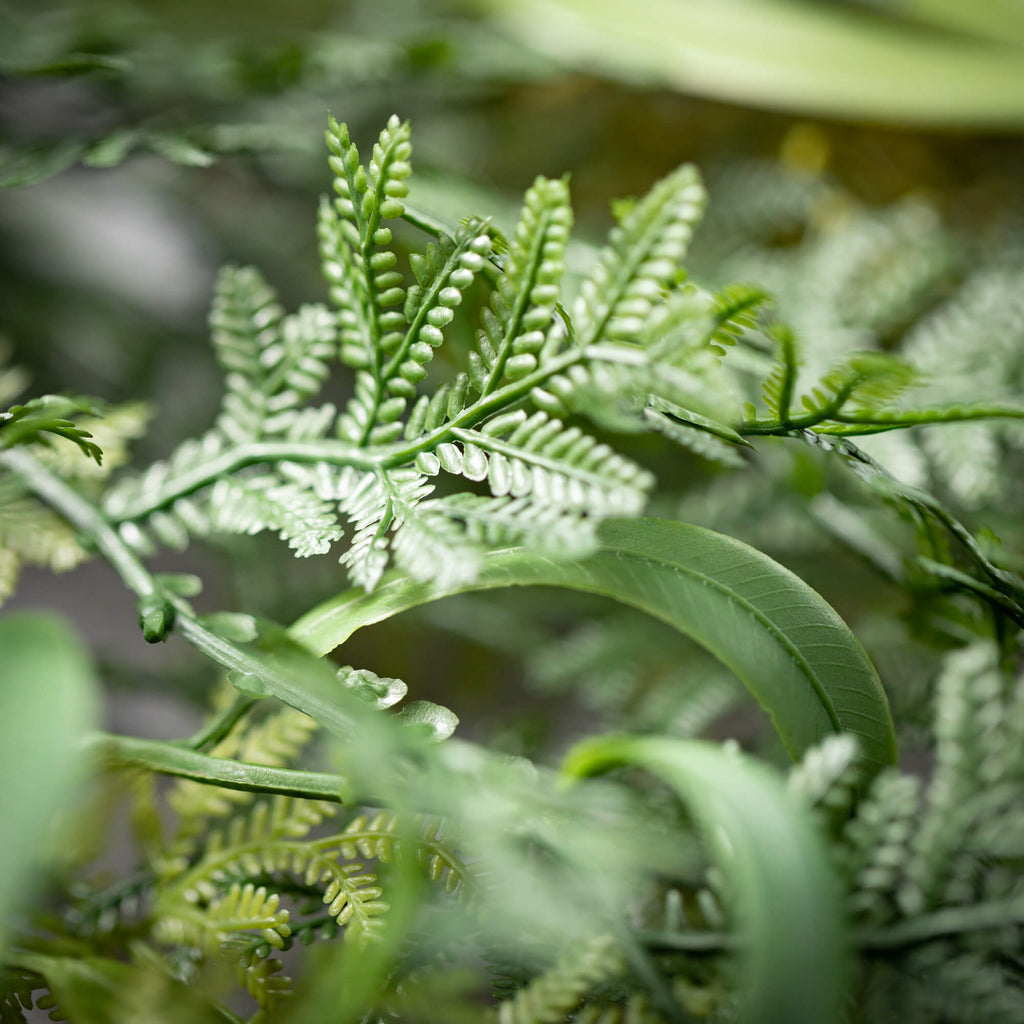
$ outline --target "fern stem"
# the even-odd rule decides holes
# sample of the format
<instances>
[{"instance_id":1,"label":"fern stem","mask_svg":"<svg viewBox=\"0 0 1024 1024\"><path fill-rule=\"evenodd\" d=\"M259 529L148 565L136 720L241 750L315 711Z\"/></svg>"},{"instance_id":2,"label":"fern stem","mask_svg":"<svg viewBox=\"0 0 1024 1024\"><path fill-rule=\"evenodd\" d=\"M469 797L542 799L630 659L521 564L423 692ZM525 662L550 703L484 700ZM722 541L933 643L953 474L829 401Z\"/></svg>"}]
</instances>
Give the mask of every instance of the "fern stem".
<instances>
[{"instance_id":1,"label":"fern stem","mask_svg":"<svg viewBox=\"0 0 1024 1024\"><path fill-rule=\"evenodd\" d=\"M886 927L855 932L855 940L863 949L884 950L924 943L941 937L969 932L997 929L1024 924L1024 899L1018 898L1003 902L985 902L967 906L947 908Z\"/></svg>"},{"instance_id":2,"label":"fern stem","mask_svg":"<svg viewBox=\"0 0 1024 1024\"><path fill-rule=\"evenodd\" d=\"M423 452L430 451L453 436L452 428L470 428L495 412L507 408L550 378L564 371L585 357L584 351L578 348L568 350L531 373L505 385L469 406L453 420L418 438L412 443L404 442L367 449L341 441L328 440L291 442L287 441L257 442L239 445L184 474L175 477L169 486L158 488L138 499L111 508L104 522L116 524L139 521L224 477L230 476L250 466L287 461L306 464L322 462L334 466L347 466L366 471L395 468L407 465ZM0 457L5 458L17 452L3 452Z\"/></svg>"},{"instance_id":3,"label":"fern stem","mask_svg":"<svg viewBox=\"0 0 1024 1024\"><path fill-rule=\"evenodd\" d=\"M137 556L118 535L100 510L26 452L11 450L0 454L0 463L13 470L33 492L84 534L109 561L129 589L143 601L157 601L165 607L178 632L195 647L223 667L241 674L248 683L305 713L337 735L352 736L357 727L356 718L342 707L340 695L306 672L302 678L290 676L204 627L184 602L174 599L156 580Z\"/></svg>"},{"instance_id":4,"label":"fern stem","mask_svg":"<svg viewBox=\"0 0 1024 1024\"><path fill-rule=\"evenodd\" d=\"M297 442L255 442L236 446L187 473L175 477L171 486L155 489L151 494L112 510L109 519L115 523L143 519L158 510L209 485L221 477L229 476L249 466L285 461L304 463L326 462L332 465L347 466L364 470L373 470L382 463L381 450L370 452L345 442L329 440Z\"/></svg>"},{"instance_id":5,"label":"fern stem","mask_svg":"<svg viewBox=\"0 0 1024 1024\"><path fill-rule=\"evenodd\" d=\"M861 412L842 412L841 407L853 389L853 385L838 393L833 401L803 416L792 419L770 419L745 421L737 428L740 433L756 435L785 435L797 431L814 428L818 433L834 436L864 436L908 427L999 418L1024 419L1024 407L998 404L968 407L955 406L945 409L910 410L887 413Z\"/></svg>"},{"instance_id":6,"label":"fern stem","mask_svg":"<svg viewBox=\"0 0 1024 1024\"><path fill-rule=\"evenodd\" d=\"M239 693L228 707L186 741L186 745L192 749L200 751L211 748L223 739L255 704L258 699L247 695Z\"/></svg>"},{"instance_id":7,"label":"fern stem","mask_svg":"<svg viewBox=\"0 0 1024 1024\"><path fill-rule=\"evenodd\" d=\"M112 767L135 767L221 787L250 792L267 793L340 803L347 781L339 775L294 769L275 768L215 757L168 742L97 732L86 741L85 752Z\"/></svg>"},{"instance_id":8,"label":"fern stem","mask_svg":"<svg viewBox=\"0 0 1024 1024\"><path fill-rule=\"evenodd\" d=\"M1024 407L996 404L965 407L955 406L943 409L908 410L883 414L865 413L838 413L832 418L839 424L849 425L854 428L849 433L862 434L878 432L910 426L963 422L975 420L999 418L1024 419ZM843 428L830 426L822 429L824 433L847 433Z\"/></svg>"},{"instance_id":9,"label":"fern stem","mask_svg":"<svg viewBox=\"0 0 1024 1024\"><path fill-rule=\"evenodd\" d=\"M26 452L14 449L0 453L0 462L16 473L29 489L90 539L111 564L131 591L141 598L156 597L160 592L155 580L136 555L124 543L98 508Z\"/></svg>"},{"instance_id":10,"label":"fern stem","mask_svg":"<svg viewBox=\"0 0 1024 1024\"><path fill-rule=\"evenodd\" d=\"M407 202L403 200L404 208L401 218L414 227L440 241L444 240L451 242L454 246L456 233L446 225L420 210L410 207ZM480 272L488 281L491 285L495 285L503 273L501 266L497 264L492 257L483 262Z\"/></svg>"}]
</instances>

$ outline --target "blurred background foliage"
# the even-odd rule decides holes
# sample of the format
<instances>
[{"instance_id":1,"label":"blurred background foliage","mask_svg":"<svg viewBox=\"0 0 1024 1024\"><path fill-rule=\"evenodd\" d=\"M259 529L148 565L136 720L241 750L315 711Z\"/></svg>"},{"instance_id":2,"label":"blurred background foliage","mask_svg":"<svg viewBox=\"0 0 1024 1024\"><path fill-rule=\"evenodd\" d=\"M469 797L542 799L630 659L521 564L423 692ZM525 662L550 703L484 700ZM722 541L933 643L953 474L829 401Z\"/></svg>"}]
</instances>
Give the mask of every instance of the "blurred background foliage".
<instances>
[{"instance_id":1,"label":"blurred background foliage","mask_svg":"<svg viewBox=\"0 0 1024 1024\"><path fill-rule=\"evenodd\" d=\"M413 120L416 174L410 202L450 225L473 213L509 229L521 194L537 173L573 176L578 264L609 227L611 200L640 193L681 161L697 162L709 183L710 211L693 250L690 271L699 282L756 281L775 295L777 312L801 337L809 379L853 349L900 351L927 375L921 402L1020 398L1024 390L1024 3L1017 0L586 0L423 3L415 0L165 0L74 3L2 0L0 25L0 342L29 392L74 391L119 404L143 397L152 404L150 432L133 447L140 461L160 456L211 419L221 387L206 337L206 312L216 268L223 262L258 264L289 306L321 297L313 214L328 181L322 137L328 109L367 144L391 112ZM469 736L532 755L596 725L693 735L708 729L758 742L733 681L667 629L587 598L511 592L449 602L363 632L346 648L343 660L407 680L418 695L454 706ZM722 466L639 437L630 453L656 470L662 483L650 512L697 522L752 542L801 574L843 613L870 649L911 738L925 711L939 651L992 628L986 616L918 569L922 532L817 450L768 438L738 466ZM1024 565L1022 426L968 424L877 438L864 446L902 480L938 493L1010 568ZM17 600L65 606L98 642L108 675L133 688L109 714L119 726L133 695L168 675L194 696L206 689L193 660L172 645L155 660L136 635L131 602L99 565L66 578L27 573ZM240 608L286 622L344 584L333 559L296 562L276 544L257 537L162 560L207 577L210 607ZM197 712L174 703L132 730L178 736ZM745 350L751 377L767 368L755 345Z\"/></svg>"}]
</instances>

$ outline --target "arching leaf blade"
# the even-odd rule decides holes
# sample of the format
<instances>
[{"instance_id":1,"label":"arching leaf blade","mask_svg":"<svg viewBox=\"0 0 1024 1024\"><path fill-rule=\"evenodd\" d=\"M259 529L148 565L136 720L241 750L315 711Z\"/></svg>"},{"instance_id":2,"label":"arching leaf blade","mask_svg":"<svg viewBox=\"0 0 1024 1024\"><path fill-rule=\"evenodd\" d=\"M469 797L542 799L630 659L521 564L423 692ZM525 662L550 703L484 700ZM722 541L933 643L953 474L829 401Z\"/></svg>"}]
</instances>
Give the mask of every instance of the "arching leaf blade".
<instances>
[{"instance_id":1,"label":"arching leaf blade","mask_svg":"<svg viewBox=\"0 0 1024 1024\"><path fill-rule=\"evenodd\" d=\"M577 778L620 765L634 765L652 772L668 782L684 801L704 837L711 857L725 877L729 907L735 922L742 965L741 1020L761 1024L824 1024L841 1020L847 971L840 886L831 871L827 850L807 812L789 796L782 781L766 766L708 743L670 738L608 735L588 739L569 751L562 769L567 776Z\"/></svg>"},{"instance_id":2,"label":"arching leaf blade","mask_svg":"<svg viewBox=\"0 0 1024 1024\"><path fill-rule=\"evenodd\" d=\"M291 628L292 637L318 654L330 652L360 628L416 606L456 593L508 586L535 585L560 586L607 596L651 614L696 640L733 670L767 711L789 752L795 758L833 732L848 731L858 736L868 773L895 761L895 739L887 701L873 666L842 619L813 589L769 557L733 539L690 524L646 519L611 519L599 526L599 551L583 560L560 562L519 549L499 551L486 556L480 576L470 584L443 590L391 575L370 595L353 590L328 601L304 616Z\"/></svg>"}]
</instances>

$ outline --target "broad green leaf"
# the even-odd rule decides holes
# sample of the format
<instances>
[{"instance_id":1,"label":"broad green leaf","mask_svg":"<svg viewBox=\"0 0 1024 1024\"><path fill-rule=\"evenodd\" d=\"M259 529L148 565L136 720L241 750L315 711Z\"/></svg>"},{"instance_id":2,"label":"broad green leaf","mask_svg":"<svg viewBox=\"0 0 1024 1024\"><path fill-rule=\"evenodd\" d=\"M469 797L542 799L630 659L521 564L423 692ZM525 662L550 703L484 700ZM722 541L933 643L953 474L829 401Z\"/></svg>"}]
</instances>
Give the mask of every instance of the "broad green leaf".
<instances>
[{"instance_id":1,"label":"broad green leaf","mask_svg":"<svg viewBox=\"0 0 1024 1024\"><path fill-rule=\"evenodd\" d=\"M587 69L728 101L823 116L925 126L1021 129L1024 123L1024 24L1019 8L992 0L977 4L954 0L907 0L908 13L975 33L980 22L987 22L989 40L900 23L898 13L857 10L835 3L786 0L635 0L627 4L604 0L481 0L481 4L534 47ZM971 14L953 14L953 5Z\"/></svg>"},{"instance_id":2,"label":"broad green leaf","mask_svg":"<svg viewBox=\"0 0 1024 1024\"><path fill-rule=\"evenodd\" d=\"M587 740L570 750L562 769L567 776L580 777L620 765L636 765L659 775L679 793L705 838L709 853L725 879L725 889L737 932L742 963L741 1020L758 1024L827 1024L841 1020L847 971L840 888L830 869L827 849L805 810L787 793L784 783L765 766L712 744L659 737L603 736Z\"/></svg>"},{"instance_id":3,"label":"broad green leaf","mask_svg":"<svg viewBox=\"0 0 1024 1024\"><path fill-rule=\"evenodd\" d=\"M847 731L858 736L869 773L895 760L895 740L887 701L873 666L837 612L799 578L756 549L709 530L678 522L618 519L605 521L598 530L599 551L576 562L560 562L518 549L494 552L484 559L481 575L471 584L440 590L392 574L371 594L352 590L324 603L301 618L290 630L293 639L320 655L328 653L362 627L450 594L514 585L550 585L602 594L651 614L696 640L734 671L770 715L789 752L795 758L833 732Z\"/></svg>"},{"instance_id":4,"label":"broad green leaf","mask_svg":"<svg viewBox=\"0 0 1024 1024\"><path fill-rule=\"evenodd\" d=\"M51 614L28 612L8 615L0 621L0 778L4 779L0 791L0 951L4 946L12 915L23 903L27 886L31 885L39 867L48 829L56 816L67 804L80 769L79 741L97 720L97 688L87 655L64 621Z\"/></svg>"}]
</instances>

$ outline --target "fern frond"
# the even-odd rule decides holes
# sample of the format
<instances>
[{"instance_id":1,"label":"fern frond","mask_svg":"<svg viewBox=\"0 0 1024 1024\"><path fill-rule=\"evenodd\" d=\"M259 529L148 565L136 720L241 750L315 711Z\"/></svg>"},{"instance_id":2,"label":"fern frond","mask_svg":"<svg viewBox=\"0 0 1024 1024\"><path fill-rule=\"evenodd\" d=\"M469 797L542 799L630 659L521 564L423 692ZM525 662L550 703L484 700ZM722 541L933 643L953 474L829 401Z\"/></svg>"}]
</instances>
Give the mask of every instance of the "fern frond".
<instances>
[{"instance_id":1,"label":"fern frond","mask_svg":"<svg viewBox=\"0 0 1024 1024\"><path fill-rule=\"evenodd\" d=\"M806 410L825 419L848 406L861 410L876 410L899 395L915 381L916 373L910 366L901 360L883 353L861 352L852 355L839 366L829 372L809 394L802 397L802 404ZM872 414L866 411L865 418Z\"/></svg>"},{"instance_id":2,"label":"fern frond","mask_svg":"<svg viewBox=\"0 0 1024 1024\"><path fill-rule=\"evenodd\" d=\"M250 883L242 884L235 882L222 894L215 897L205 904L178 904L173 910L168 906L157 916L155 936L158 941L166 944L189 945L211 954L234 934L253 932L276 949L283 949L291 932L288 922L290 912L280 907L280 896Z\"/></svg>"},{"instance_id":3,"label":"fern frond","mask_svg":"<svg viewBox=\"0 0 1024 1024\"><path fill-rule=\"evenodd\" d=\"M708 336L708 343L718 348L719 354L724 354L724 348L734 346L738 339L757 327L757 315L770 300L769 294L759 287L751 284L733 284L725 287L714 296L714 310L711 330Z\"/></svg>"},{"instance_id":4,"label":"fern frond","mask_svg":"<svg viewBox=\"0 0 1024 1024\"><path fill-rule=\"evenodd\" d=\"M106 408L101 415L83 417L77 420L78 427L86 431L103 453L102 463L81 458L81 452L77 444L62 438L37 453L37 459L65 478L87 480L106 480L112 471L128 461L128 443L143 435L152 411L145 403L129 403L124 405Z\"/></svg>"},{"instance_id":5,"label":"fern frond","mask_svg":"<svg viewBox=\"0 0 1024 1024\"><path fill-rule=\"evenodd\" d=\"M540 504L525 499L505 496L489 498L470 494L457 494L441 499L433 499L424 505L440 509L445 516L461 521L464 525L468 539L476 545L491 548L522 544L549 557L560 559L574 559L584 557L595 549L597 541L594 520L576 512L563 510L556 506Z\"/></svg>"},{"instance_id":6,"label":"fern frond","mask_svg":"<svg viewBox=\"0 0 1024 1024\"><path fill-rule=\"evenodd\" d=\"M705 194L696 169L688 165L680 168L656 184L647 195L628 210L611 233L610 245L603 249L591 274L583 283L573 310L577 344L584 347L606 340L630 341L639 334L656 301L662 298L679 272L679 266L704 207Z\"/></svg>"},{"instance_id":7,"label":"fern frond","mask_svg":"<svg viewBox=\"0 0 1024 1024\"><path fill-rule=\"evenodd\" d=\"M1006 763L1005 704L1002 679L991 650L979 645L950 656L939 682L936 698L936 770L929 786L922 822L915 836L906 867L907 880L899 896L905 912L912 915L942 905L972 902L980 897L980 867L968 838L990 819L1003 811L1003 828L1007 824L1006 811L1020 806L1019 795L1013 793L1014 765ZM1007 776L993 775L993 769L1012 769Z\"/></svg>"},{"instance_id":8,"label":"fern frond","mask_svg":"<svg viewBox=\"0 0 1024 1024\"><path fill-rule=\"evenodd\" d=\"M354 481L340 503L340 510L349 518L354 530L351 545L339 561L347 567L352 581L369 591L374 589L388 563L390 542L389 534L414 515L414 509L418 502L434 489L417 470L400 468L389 471L381 470L360 475L349 474L347 479Z\"/></svg>"},{"instance_id":9,"label":"fern frond","mask_svg":"<svg viewBox=\"0 0 1024 1024\"><path fill-rule=\"evenodd\" d=\"M226 394L216 428L234 445L285 432L294 417L298 404L318 391L327 375L329 361L335 354L335 331L333 318L324 307L306 306L286 318L274 292L256 269L227 266L220 272L210 318L211 335L215 353L225 373Z\"/></svg>"},{"instance_id":10,"label":"fern frond","mask_svg":"<svg viewBox=\"0 0 1024 1024\"><path fill-rule=\"evenodd\" d=\"M461 444L442 444L436 452L441 466L450 473L457 473L473 480L486 480L494 496L531 497L535 502L602 515L636 515L645 503L647 490L654 484L651 474L574 426L568 427L540 410L530 415L522 411L493 418L478 430L452 429L451 433Z\"/></svg>"},{"instance_id":11,"label":"fern frond","mask_svg":"<svg viewBox=\"0 0 1024 1024\"><path fill-rule=\"evenodd\" d=\"M259 957L246 950L242 953L238 966L239 978L247 993L255 999L260 1009L256 1015L250 1018L250 1024L262 1024L272 1019L270 1015L276 1010L283 1000L292 994L291 978L283 973L283 964L281 960L271 957Z\"/></svg>"},{"instance_id":12,"label":"fern frond","mask_svg":"<svg viewBox=\"0 0 1024 1024\"><path fill-rule=\"evenodd\" d=\"M788 780L788 790L814 810L829 830L847 819L855 798L859 767L857 763L858 747L855 739L850 733L832 736L807 752L801 761L790 773Z\"/></svg>"},{"instance_id":13,"label":"fern frond","mask_svg":"<svg viewBox=\"0 0 1024 1024\"><path fill-rule=\"evenodd\" d=\"M441 883L446 894L455 894L460 901L477 892L478 887L469 867L456 855L448 838L446 824L442 819L428 816L418 820L414 833L410 834L403 830L401 817L385 811L371 816L360 815L353 819L337 839L341 856L349 861L361 857L389 863L395 859L398 848L403 844L414 845L417 857L430 881Z\"/></svg>"},{"instance_id":14,"label":"fern frond","mask_svg":"<svg viewBox=\"0 0 1024 1024\"><path fill-rule=\"evenodd\" d=\"M950 950L939 947L924 951L911 961L919 974L919 986L915 994L920 1005L954 1024L974 1024L980 1022L995 1024L1016 1024L1024 1014L1024 992L1016 965L1004 964L982 952L967 952L950 957Z\"/></svg>"},{"instance_id":15,"label":"fern frond","mask_svg":"<svg viewBox=\"0 0 1024 1024\"><path fill-rule=\"evenodd\" d=\"M797 345L792 331L782 325L778 325L773 333L778 349L778 357L763 385L763 399L771 415L781 423L789 423L791 418L791 410L799 365Z\"/></svg>"},{"instance_id":16,"label":"fern frond","mask_svg":"<svg viewBox=\"0 0 1024 1024\"><path fill-rule=\"evenodd\" d=\"M25 404L13 406L0 414L0 450L22 444L39 443L45 445L52 445L52 440L44 435L51 434L65 439L76 445L80 451L98 464L102 462L103 451L92 439L92 434L84 428L75 424L69 417L85 413L94 415L97 411L96 403L89 399L50 395L44 395L31 400Z\"/></svg>"},{"instance_id":17,"label":"fern frond","mask_svg":"<svg viewBox=\"0 0 1024 1024\"><path fill-rule=\"evenodd\" d=\"M311 718L285 705L256 724L243 720L223 739L212 748L211 753L218 757L232 757L243 762L271 767L281 767L293 762L307 745L317 727ZM178 848L185 838L197 835L209 825L211 819L235 812L239 806L253 802L254 793L217 787L182 779L176 781L168 793L167 802L178 818L178 830L174 845Z\"/></svg>"},{"instance_id":18,"label":"fern frond","mask_svg":"<svg viewBox=\"0 0 1024 1024\"><path fill-rule=\"evenodd\" d=\"M88 557L74 530L48 507L32 498L23 496L21 488L8 475L0 474L0 605L13 593L23 564L44 566L55 572L65 572L75 567Z\"/></svg>"},{"instance_id":19,"label":"fern frond","mask_svg":"<svg viewBox=\"0 0 1024 1024\"><path fill-rule=\"evenodd\" d=\"M483 327L477 334L477 350L470 357L470 375L481 397L488 395L504 380L516 380L532 372L546 351L558 343L560 335L552 330L572 220L567 182L538 177L526 194L522 210L497 287L491 297L491 309L484 312Z\"/></svg>"},{"instance_id":20,"label":"fern frond","mask_svg":"<svg viewBox=\"0 0 1024 1024\"><path fill-rule=\"evenodd\" d=\"M209 496L210 530L251 535L268 529L277 532L299 558L326 553L343 532L332 507L298 484L283 482L274 474L265 473L243 477L221 478L212 488Z\"/></svg>"},{"instance_id":21,"label":"fern frond","mask_svg":"<svg viewBox=\"0 0 1024 1024\"><path fill-rule=\"evenodd\" d=\"M413 578L422 582L432 581L441 589L457 587L475 579L479 571L481 552L457 521L442 513L446 506L422 501L413 509L406 509L396 527L391 544L392 553L395 563Z\"/></svg>"},{"instance_id":22,"label":"fern frond","mask_svg":"<svg viewBox=\"0 0 1024 1024\"><path fill-rule=\"evenodd\" d=\"M883 771L875 780L869 797L861 803L854 818L848 823L844 831L846 866L852 892L850 910L856 917L872 924L886 923L898 915L895 894L902 878L920 807L920 783L916 778Z\"/></svg>"},{"instance_id":23,"label":"fern frond","mask_svg":"<svg viewBox=\"0 0 1024 1024\"><path fill-rule=\"evenodd\" d=\"M1012 253L1010 259L998 259L976 268L952 297L917 322L908 333L903 348L904 355L922 373L919 402L942 409L958 402L964 394L985 394L990 405L1019 406L1024 384L1024 367L1019 356L1024 333L1024 301L1019 257ZM1008 478L1002 467L1001 453L1008 448L1019 452L1024 446L1024 432L1018 423L994 421L987 424L952 424L939 431L923 431L920 441L934 476L954 492L960 501L971 507L983 508L1006 490Z\"/></svg>"},{"instance_id":24,"label":"fern frond","mask_svg":"<svg viewBox=\"0 0 1024 1024\"><path fill-rule=\"evenodd\" d=\"M565 1019L566 1015L579 1005L588 992L598 983L621 975L625 968L624 959L614 940L607 936L596 936L581 941L566 951L550 969L532 981L528 987L518 992L515 997L501 1004L495 1017L500 1024L555 1024Z\"/></svg>"}]
</instances>

